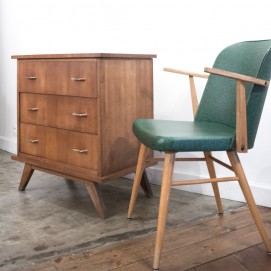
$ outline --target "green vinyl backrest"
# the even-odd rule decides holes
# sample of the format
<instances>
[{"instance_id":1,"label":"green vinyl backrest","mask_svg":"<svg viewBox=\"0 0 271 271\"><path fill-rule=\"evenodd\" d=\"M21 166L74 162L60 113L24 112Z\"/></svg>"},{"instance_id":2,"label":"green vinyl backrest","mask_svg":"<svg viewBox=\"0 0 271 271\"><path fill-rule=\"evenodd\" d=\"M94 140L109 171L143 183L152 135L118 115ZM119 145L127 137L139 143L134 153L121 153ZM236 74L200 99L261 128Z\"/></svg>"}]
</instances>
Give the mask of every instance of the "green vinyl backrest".
<instances>
[{"instance_id":1,"label":"green vinyl backrest","mask_svg":"<svg viewBox=\"0 0 271 271\"><path fill-rule=\"evenodd\" d=\"M213 68L220 69L270 81L271 71L271 40L264 40L262 41L252 41L237 43L226 48L219 54L214 63ZM236 80L211 74L209 77L199 105L197 113L195 117L195 121L204 121L224 124L234 128L236 127ZM248 147L249 149L253 147L260 119L268 87L261 86L250 83L246 83L247 113ZM235 140L232 144L232 148L235 148Z\"/></svg>"}]
</instances>

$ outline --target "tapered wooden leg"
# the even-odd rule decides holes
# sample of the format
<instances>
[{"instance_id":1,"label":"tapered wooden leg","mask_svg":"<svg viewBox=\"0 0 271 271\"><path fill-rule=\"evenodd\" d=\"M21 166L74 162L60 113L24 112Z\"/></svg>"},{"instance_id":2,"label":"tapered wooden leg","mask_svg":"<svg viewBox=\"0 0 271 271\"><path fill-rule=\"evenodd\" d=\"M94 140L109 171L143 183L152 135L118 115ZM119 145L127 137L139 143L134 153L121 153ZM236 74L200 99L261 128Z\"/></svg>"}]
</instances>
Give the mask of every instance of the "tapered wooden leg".
<instances>
[{"instance_id":1,"label":"tapered wooden leg","mask_svg":"<svg viewBox=\"0 0 271 271\"><path fill-rule=\"evenodd\" d=\"M96 209L96 210L100 217L105 218L105 206L103 200L98 183L90 181L86 181L85 184L92 201Z\"/></svg>"},{"instance_id":2,"label":"tapered wooden leg","mask_svg":"<svg viewBox=\"0 0 271 271\"><path fill-rule=\"evenodd\" d=\"M146 197L149 198L153 197L152 189L151 188L148 178L146 171L147 170L143 170L143 172L140 185L144 192Z\"/></svg>"},{"instance_id":3,"label":"tapered wooden leg","mask_svg":"<svg viewBox=\"0 0 271 271\"><path fill-rule=\"evenodd\" d=\"M127 218L130 219L132 215L132 211L133 212L136 200L140 186L141 181L143 172L145 167L145 161L147 156L148 150L148 148L143 144L141 144L139 154L136 170L133 186L130 201Z\"/></svg>"},{"instance_id":4,"label":"tapered wooden leg","mask_svg":"<svg viewBox=\"0 0 271 271\"><path fill-rule=\"evenodd\" d=\"M25 164L21 179L19 186L19 191L24 191L28 184L31 177L32 177L34 170L31 166L32 165L26 164Z\"/></svg>"},{"instance_id":5,"label":"tapered wooden leg","mask_svg":"<svg viewBox=\"0 0 271 271\"><path fill-rule=\"evenodd\" d=\"M212 183L212 185L214 193L219 214L223 214L224 211L223 208L222 204L219 190L218 183ZM208 157L211 155L211 152L204 152L204 154L206 161L207 166L210 178L216 178L216 174L214 164L212 160Z\"/></svg>"},{"instance_id":6,"label":"tapered wooden leg","mask_svg":"<svg viewBox=\"0 0 271 271\"><path fill-rule=\"evenodd\" d=\"M168 208L169 201L171 189L173 170L174 167L175 153L166 153L165 156L163 175L162 180L161 191L160 202L158 220L157 231L155 247L154 255L153 270L159 270L160 257L161 255L165 230L166 222L167 218Z\"/></svg>"},{"instance_id":7,"label":"tapered wooden leg","mask_svg":"<svg viewBox=\"0 0 271 271\"><path fill-rule=\"evenodd\" d=\"M266 248L269 253L271 252L271 247L267 233L259 213L258 209L256 205L252 194L246 178L245 174L238 156L236 152L234 151L228 151L227 153L230 161L232 165L234 171L237 177L239 177L239 183L243 193L246 200L251 213L253 217L260 234L264 244Z\"/></svg>"}]
</instances>

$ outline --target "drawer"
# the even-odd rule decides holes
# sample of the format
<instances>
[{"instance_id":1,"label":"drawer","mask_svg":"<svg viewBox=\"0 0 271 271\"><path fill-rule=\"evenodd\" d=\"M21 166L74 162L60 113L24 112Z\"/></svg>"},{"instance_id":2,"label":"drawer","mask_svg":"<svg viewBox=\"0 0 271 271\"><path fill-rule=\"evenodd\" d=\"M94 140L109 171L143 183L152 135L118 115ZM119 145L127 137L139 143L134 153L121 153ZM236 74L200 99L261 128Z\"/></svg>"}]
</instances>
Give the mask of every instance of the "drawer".
<instances>
[{"instance_id":1,"label":"drawer","mask_svg":"<svg viewBox=\"0 0 271 271\"><path fill-rule=\"evenodd\" d=\"M18 88L19 92L41 93L46 94L68 95L72 96L91 97L97 97L97 74L96 60L71 60L67 61L49 60L44 61L42 60L18 60Z\"/></svg>"},{"instance_id":2,"label":"drawer","mask_svg":"<svg viewBox=\"0 0 271 271\"><path fill-rule=\"evenodd\" d=\"M89 134L42 126L20 123L20 131L19 152L52 160L70 164L97 171L98 167L98 136Z\"/></svg>"},{"instance_id":3,"label":"drawer","mask_svg":"<svg viewBox=\"0 0 271 271\"><path fill-rule=\"evenodd\" d=\"M71 130L96 134L98 133L97 98L92 98L52 95L35 94L25 93L19 93L20 113L20 122L47 126Z\"/></svg>"}]
</instances>

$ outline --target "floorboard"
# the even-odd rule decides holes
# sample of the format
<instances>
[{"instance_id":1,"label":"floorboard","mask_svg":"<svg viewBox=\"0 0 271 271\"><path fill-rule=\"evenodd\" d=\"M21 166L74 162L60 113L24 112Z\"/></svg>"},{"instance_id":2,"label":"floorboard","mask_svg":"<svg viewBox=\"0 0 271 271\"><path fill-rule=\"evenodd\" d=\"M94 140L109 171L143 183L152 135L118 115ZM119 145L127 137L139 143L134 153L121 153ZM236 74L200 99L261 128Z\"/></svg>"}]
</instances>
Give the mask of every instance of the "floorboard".
<instances>
[{"instance_id":1,"label":"floorboard","mask_svg":"<svg viewBox=\"0 0 271 271\"><path fill-rule=\"evenodd\" d=\"M239 262L249 271L270 271L271 269L271 257L267 255L265 249L261 249L260 250L258 246L255 246L248 248L239 252L234 255Z\"/></svg>"},{"instance_id":2,"label":"floorboard","mask_svg":"<svg viewBox=\"0 0 271 271\"><path fill-rule=\"evenodd\" d=\"M227 271L231 270L236 271L249 271L233 256L235 255L231 255L217 260L200 266L195 269L197 271L218 271L216 270L223 271Z\"/></svg>"},{"instance_id":3,"label":"floorboard","mask_svg":"<svg viewBox=\"0 0 271 271\"><path fill-rule=\"evenodd\" d=\"M190 271L226 271L230 270L241 271L264 271L271 270L271 257L267 255L265 250L261 244L261 239L247 207L243 207L231 212L225 213L223 217L219 216L212 216L196 220L186 225L167 230L161 262L161 271L179 271L183 270ZM155 233L143 237L139 237L124 241L111 246L102 247L79 254L66 256L58 259L39 264L24 270L31 271L69 271L74 270L87 271L152 271L152 265ZM271 209L261 207L260 211L268 231L269 236L271 236L270 217L271 213Z\"/></svg>"}]
</instances>

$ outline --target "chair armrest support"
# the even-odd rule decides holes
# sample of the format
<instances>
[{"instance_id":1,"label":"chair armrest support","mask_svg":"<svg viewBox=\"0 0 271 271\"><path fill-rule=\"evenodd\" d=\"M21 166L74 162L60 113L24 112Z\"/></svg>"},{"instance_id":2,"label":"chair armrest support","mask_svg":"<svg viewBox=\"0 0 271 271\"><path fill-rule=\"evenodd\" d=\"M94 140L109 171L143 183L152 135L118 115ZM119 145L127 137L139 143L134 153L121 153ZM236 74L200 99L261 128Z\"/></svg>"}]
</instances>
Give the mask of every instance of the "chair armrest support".
<instances>
[{"instance_id":1,"label":"chair armrest support","mask_svg":"<svg viewBox=\"0 0 271 271\"><path fill-rule=\"evenodd\" d=\"M263 86L269 86L269 81L264 80L244 75L240 74L212 68L205 68L204 71L213 74L234 79L236 80L236 148L237 152L243 153L248 151L247 135L247 123L246 102L246 98L245 83L247 82Z\"/></svg>"},{"instance_id":2,"label":"chair armrest support","mask_svg":"<svg viewBox=\"0 0 271 271\"><path fill-rule=\"evenodd\" d=\"M190 91L192 103L193 115L195 116L196 113L198 108L198 101L197 97L195 84L194 79L194 77L197 77L207 79L208 77L208 75L206 74L202 74L186 71L169 68L164 68L164 71L169 72L185 75L189 76Z\"/></svg>"},{"instance_id":3,"label":"chair armrest support","mask_svg":"<svg viewBox=\"0 0 271 271\"><path fill-rule=\"evenodd\" d=\"M236 148L237 152L241 153L245 153L248 151L247 132L247 120L246 103L246 99L245 82L241 80L237 80L236 83Z\"/></svg>"}]
</instances>

